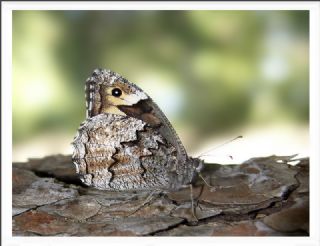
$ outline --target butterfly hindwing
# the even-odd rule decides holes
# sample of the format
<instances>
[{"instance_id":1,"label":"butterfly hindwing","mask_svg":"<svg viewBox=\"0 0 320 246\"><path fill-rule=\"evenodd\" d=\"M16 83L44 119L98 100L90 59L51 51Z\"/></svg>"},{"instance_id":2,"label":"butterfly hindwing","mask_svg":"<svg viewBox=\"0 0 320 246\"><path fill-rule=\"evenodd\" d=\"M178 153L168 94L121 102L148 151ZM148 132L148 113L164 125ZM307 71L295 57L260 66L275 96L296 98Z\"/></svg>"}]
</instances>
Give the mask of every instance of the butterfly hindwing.
<instances>
[{"instance_id":1,"label":"butterfly hindwing","mask_svg":"<svg viewBox=\"0 0 320 246\"><path fill-rule=\"evenodd\" d=\"M142 121L132 117L109 114L101 114L88 119L79 129L78 134L73 143L75 149L73 159L77 163L78 169L81 179L86 185L105 190L129 190L133 189L138 190L149 189L153 187L158 188L168 188L170 185L170 178L171 176L169 167L176 164L175 148L165 143L165 141L159 133L155 132Z\"/></svg>"}]
</instances>

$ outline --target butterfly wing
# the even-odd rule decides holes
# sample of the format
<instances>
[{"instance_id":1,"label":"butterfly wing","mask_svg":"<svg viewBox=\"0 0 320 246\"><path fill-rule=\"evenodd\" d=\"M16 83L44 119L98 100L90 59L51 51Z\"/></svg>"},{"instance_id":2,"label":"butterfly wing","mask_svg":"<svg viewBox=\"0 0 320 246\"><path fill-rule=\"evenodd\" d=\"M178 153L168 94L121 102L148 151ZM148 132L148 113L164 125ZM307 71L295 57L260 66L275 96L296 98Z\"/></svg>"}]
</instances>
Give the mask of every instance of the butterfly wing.
<instances>
[{"instance_id":1,"label":"butterfly wing","mask_svg":"<svg viewBox=\"0 0 320 246\"><path fill-rule=\"evenodd\" d=\"M186 151L181 141L169 121L163 113L153 101L151 98L150 98L139 101L138 103L131 106L119 106L119 109L127 115L141 120L147 124L154 133L159 134L175 151L171 154L175 155L176 162L173 168L176 175L175 179L178 184L187 184L191 183L194 177L195 173L195 168L200 164L198 160L191 158L187 155Z\"/></svg>"},{"instance_id":2,"label":"butterfly wing","mask_svg":"<svg viewBox=\"0 0 320 246\"><path fill-rule=\"evenodd\" d=\"M74 149L73 159L82 180L86 185L105 190L141 190L155 188L170 189L172 185L172 180L175 180L174 173L171 169L176 163L175 148L166 142L159 132L155 132L152 128L148 127L146 123L138 119L132 117L110 114L100 114L85 121L78 130L78 134L75 138L73 143Z\"/></svg>"},{"instance_id":3,"label":"butterfly wing","mask_svg":"<svg viewBox=\"0 0 320 246\"><path fill-rule=\"evenodd\" d=\"M149 189L153 187L172 189L176 189L183 185L191 182L195 173L195 167L199 164L195 159L189 158L179 138L167 118L150 97L137 86L114 72L102 69L96 69L86 83L87 119L81 127L74 143L75 149L74 160L82 177L84 183L102 189L116 189L120 190L135 189ZM121 90L120 94L113 95L113 89Z\"/></svg>"}]
</instances>

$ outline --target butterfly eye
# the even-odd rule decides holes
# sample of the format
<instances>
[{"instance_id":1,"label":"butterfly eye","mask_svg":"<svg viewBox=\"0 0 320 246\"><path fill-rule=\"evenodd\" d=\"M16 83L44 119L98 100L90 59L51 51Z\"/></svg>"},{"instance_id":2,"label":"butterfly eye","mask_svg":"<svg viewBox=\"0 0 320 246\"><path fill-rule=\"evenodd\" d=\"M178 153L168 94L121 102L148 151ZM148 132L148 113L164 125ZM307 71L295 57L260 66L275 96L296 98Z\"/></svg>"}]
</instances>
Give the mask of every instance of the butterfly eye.
<instances>
[{"instance_id":1,"label":"butterfly eye","mask_svg":"<svg viewBox=\"0 0 320 246\"><path fill-rule=\"evenodd\" d=\"M122 95L122 91L118 88L116 88L112 90L112 95L115 97L120 97Z\"/></svg>"}]
</instances>

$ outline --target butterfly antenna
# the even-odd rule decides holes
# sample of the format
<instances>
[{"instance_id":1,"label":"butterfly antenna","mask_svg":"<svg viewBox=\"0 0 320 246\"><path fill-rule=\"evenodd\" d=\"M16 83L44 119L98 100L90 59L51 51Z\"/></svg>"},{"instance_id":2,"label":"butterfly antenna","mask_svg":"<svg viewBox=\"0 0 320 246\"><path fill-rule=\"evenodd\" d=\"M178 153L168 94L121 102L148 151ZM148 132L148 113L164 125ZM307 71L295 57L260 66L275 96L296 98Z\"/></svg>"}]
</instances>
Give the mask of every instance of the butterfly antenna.
<instances>
[{"instance_id":1,"label":"butterfly antenna","mask_svg":"<svg viewBox=\"0 0 320 246\"><path fill-rule=\"evenodd\" d=\"M206 155L208 153L223 146L232 142L238 139L243 138L243 136L239 135L241 136L238 136L221 144L215 147L208 150L197 156L197 158L199 158Z\"/></svg>"}]
</instances>

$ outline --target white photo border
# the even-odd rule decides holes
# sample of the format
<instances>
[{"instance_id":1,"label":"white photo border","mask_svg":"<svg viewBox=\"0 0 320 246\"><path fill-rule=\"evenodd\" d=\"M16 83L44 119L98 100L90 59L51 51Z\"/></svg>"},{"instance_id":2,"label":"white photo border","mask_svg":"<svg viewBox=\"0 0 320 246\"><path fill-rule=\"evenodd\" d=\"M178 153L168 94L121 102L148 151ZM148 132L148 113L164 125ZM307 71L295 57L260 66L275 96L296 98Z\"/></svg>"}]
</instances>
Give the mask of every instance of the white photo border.
<instances>
[{"instance_id":1,"label":"white photo border","mask_svg":"<svg viewBox=\"0 0 320 246\"><path fill-rule=\"evenodd\" d=\"M2 54L1 58L2 64L1 86L2 118L1 138L2 142L1 156L2 194L1 218L2 222L2 243L7 246L50 245L105 245L124 245L129 243L141 246L147 246L184 243L190 245L246 245L268 245L272 244L305 245L319 245L320 239L319 232L320 214L319 216L320 199L319 193L320 183L319 170L320 162L319 154L320 150L320 140L319 121L320 89L319 85L320 55L319 22L320 2L250 2L246 1L240 2L188 2L150 2L137 1L119 2L91 2L87 1L81 2L53 2L32 1L10 2L2 2L1 17L2 41L1 46ZM309 51L310 57L310 143L311 149L310 164L310 237L304 237L188 237L63 237L12 237L12 119L12 14L12 10L308 10L310 15L310 47Z\"/></svg>"}]
</instances>

